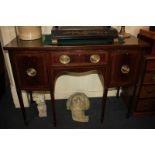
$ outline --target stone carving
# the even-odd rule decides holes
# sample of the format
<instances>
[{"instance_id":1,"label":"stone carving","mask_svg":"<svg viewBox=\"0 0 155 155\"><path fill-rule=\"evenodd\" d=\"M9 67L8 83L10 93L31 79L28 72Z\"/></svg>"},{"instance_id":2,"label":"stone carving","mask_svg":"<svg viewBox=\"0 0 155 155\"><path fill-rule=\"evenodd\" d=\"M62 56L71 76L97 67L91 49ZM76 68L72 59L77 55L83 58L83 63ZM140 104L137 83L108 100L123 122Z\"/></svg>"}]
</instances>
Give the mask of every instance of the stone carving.
<instances>
[{"instance_id":1,"label":"stone carving","mask_svg":"<svg viewBox=\"0 0 155 155\"><path fill-rule=\"evenodd\" d=\"M47 109L46 105L45 101L46 103L45 99L45 95L40 93L33 93L32 96L34 101L36 102L38 111L39 113L39 117L47 117Z\"/></svg>"},{"instance_id":2,"label":"stone carving","mask_svg":"<svg viewBox=\"0 0 155 155\"><path fill-rule=\"evenodd\" d=\"M72 118L74 121L83 122L88 122L89 120L89 116L86 116L85 114L85 110L88 110L90 106L90 103L88 97L83 93L76 93L72 95L71 95L67 101L66 106L67 104L67 110L71 110Z\"/></svg>"}]
</instances>

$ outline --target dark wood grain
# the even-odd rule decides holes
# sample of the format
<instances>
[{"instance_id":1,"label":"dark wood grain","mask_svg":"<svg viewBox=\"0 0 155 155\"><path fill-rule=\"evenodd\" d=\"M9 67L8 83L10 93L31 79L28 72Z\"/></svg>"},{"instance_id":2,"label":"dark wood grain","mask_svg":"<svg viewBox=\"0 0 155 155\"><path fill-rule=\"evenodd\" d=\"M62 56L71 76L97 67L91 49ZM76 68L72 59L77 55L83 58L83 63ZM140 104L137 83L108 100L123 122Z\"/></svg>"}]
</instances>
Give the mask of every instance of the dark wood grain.
<instances>
[{"instance_id":1,"label":"dark wood grain","mask_svg":"<svg viewBox=\"0 0 155 155\"><path fill-rule=\"evenodd\" d=\"M144 78L143 84L155 84L155 71L149 71L145 73Z\"/></svg>"},{"instance_id":2,"label":"dark wood grain","mask_svg":"<svg viewBox=\"0 0 155 155\"><path fill-rule=\"evenodd\" d=\"M143 67L142 74L140 74L140 78L136 92L135 97L133 113L134 116L142 116L155 114L155 108L154 104L155 98L155 76L154 78L155 72L155 40L152 36L152 32L150 31L145 30L141 30L139 35L138 35L140 39L145 41L149 43L150 44L150 48L149 53L148 51L146 55L145 53L144 60L142 65Z\"/></svg>"},{"instance_id":3,"label":"dark wood grain","mask_svg":"<svg viewBox=\"0 0 155 155\"><path fill-rule=\"evenodd\" d=\"M141 56L140 51L133 51L127 50L125 51L118 51L112 54L111 59L112 59L111 74L110 86L112 87L115 86L119 86L128 85L134 83L135 83L136 78L139 73L140 64ZM129 73L126 74L122 73L121 68L123 65L127 65L129 68Z\"/></svg>"},{"instance_id":4,"label":"dark wood grain","mask_svg":"<svg viewBox=\"0 0 155 155\"><path fill-rule=\"evenodd\" d=\"M155 110L155 98L151 99L142 99L138 101L136 109L137 112L154 112Z\"/></svg>"},{"instance_id":5,"label":"dark wood grain","mask_svg":"<svg viewBox=\"0 0 155 155\"><path fill-rule=\"evenodd\" d=\"M104 118L104 114L106 109L106 104L108 89L112 87L122 87L122 93L125 97L124 98L128 103L128 115L131 111L134 115L136 112L133 107L140 106L138 101L141 88L143 84L143 80L145 73L145 66L147 65L149 69L155 67L148 64L150 64L149 60L154 66L154 59L146 60L148 53L148 49L151 49L149 43L142 40L139 40L134 37L129 37L123 44L116 42L110 45L94 45L72 46L58 46L44 45L42 39L31 41L23 41L15 39L3 48L9 51L10 58L17 87L19 97L21 102L20 90L25 90L29 91L40 90L49 90L51 95L51 107L53 115L53 122L56 127L57 120L56 118L55 97L55 86L57 78L61 75L63 75L69 72L75 74L83 72L97 71L100 76L101 81L104 87L101 114L101 121L103 122ZM37 72L36 76L32 77L27 76L26 71L29 68L35 68ZM70 57L70 62L67 64L63 64L60 62L60 58L62 55L66 55ZM90 57L95 54L100 56L100 61L96 63L92 63L90 60ZM122 74L121 69L122 65L128 65L130 68L130 72L127 74ZM22 108L24 119L26 123L26 117L24 109ZM140 111L144 114L145 110ZM21 107L23 107L23 103L21 103ZM130 89L124 89L128 87ZM138 113L140 113L139 109Z\"/></svg>"},{"instance_id":6,"label":"dark wood grain","mask_svg":"<svg viewBox=\"0 0 155 155\"><path fill-rule=\"evenodd\" d=\"M40 51L44 51L49 50L52 52L53 51L57 51L70 50L70 51L74 49L75 50L82 49L93 50L100 49L98 50L107 49L136 49L149 48L150 46L150 44L149 43L142 40L139 40L135 37L131 37L127 39L125 39L125 42L120 44L119 42L115 42L114 44L106 45L92 45L74 46L60 46L44 45L43 41L44 37L43 35L42 39L39 39L31 41L24 41L17 38L14 39L3 48L6 50L10 50L10 52L14 49L22 51L24 51L24 49L34 50L34 52Z\"/></svg>"},{"instance_id":7,"label":"dark wood grain","mask_svg":"<svg viewBox=\"0 0 155 155\"><path fill-rule=\"evenodd\" d=\"M33 90L43 90L48 88L49 87L47 79L47 75L46 60L46 54L42 54L36 53L34 54L33 52L25 53L26 54L17 52L16 53L13 57L13 62L17 62L15 64L15 69L17 77L17 80L21 89L23 89L28 90L26 89ZM37 73L35 77L28 76L27 72L28 71L26 70L30 68L34 68L35 69Z\"/></svg>"}]
</instances>

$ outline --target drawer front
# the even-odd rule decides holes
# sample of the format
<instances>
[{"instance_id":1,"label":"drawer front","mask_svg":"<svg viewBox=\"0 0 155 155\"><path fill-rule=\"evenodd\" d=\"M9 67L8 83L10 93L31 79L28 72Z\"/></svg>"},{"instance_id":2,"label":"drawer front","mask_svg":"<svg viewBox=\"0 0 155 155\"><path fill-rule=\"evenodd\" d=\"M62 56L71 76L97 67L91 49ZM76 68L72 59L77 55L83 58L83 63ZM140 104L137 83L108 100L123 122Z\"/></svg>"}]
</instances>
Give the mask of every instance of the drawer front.
<instances>
[{"instance_id":1,"label":"drawer front","mask_svg":"<svg viewBox=\"0 0 155 155\"><path fill-rule=\"evenodd\" d=\"M55 52L53 55L53 65L58 66L72 66L76 65L80 66L87 65L102 65L107 63L107 52L99 51L95 52L89 51L73 51L71 52Z\"/></svg>"},{"instance_id":2,"label":"drawer front","mask_svg":"<svg viewBox=\"0 0 155 155\"><path fill-rule=\"evenodd\" d=\"M80 60L80 59L79 55L73 52L74 53L62 52L59 52L55 53L51 56L53 56L53 65L65 65L65 66L69 65L73 65L77 64Z\"/></svg>"},{"instance_id":3,"label":"drawer front","mask_svg":"<svg viewBox=\"0 0 155 155\"><path fill-rule=\"evenodd\" d=\"M146 70L150 71L151 70L155 70L155 60L147 60Z\"/></svg>"},{"instance_id":4,"label":"drawer front","mask_svg":"<svg viewBox=\"0 0 155 155\"><path fill-rule=\"evenodd\" d=\"M142 86L140 92L140 98L146 98L155 97L155 85L151 85L153 86L149 85L147 86Z\"/></svg>"},{"instance_id":5,"label":"drawer front","mask_svg":"<svg viewBox=\"0 0 155 155\"><path fill-rule=\"evenodd\" d=\"M155 71L149 71L151 72L146 72L144 76L143 84L155 84Z\"/></svg>"},{"instance_id":6,"label":"drawer front","mask_svg":"<svg viewBox=\"0 0 155 155\"><path fill-rule=\"evenodd\" d=\"M85 64L98 65L106 64L107 62L107 53L105 52L92 52L84 54L83 54L80 56L81 58L80 57L81 63Z\"/></svg>"},{"instance_id":7,"label":"drawer front","mask_svg":"<svg viewBox=\"0 0 155 155\"><path fill-rule=\"evenodd\" d=\"M124 51L120 52L119 51L112 54L112 58L111 74L111 86L121 86L129 84L134 83L138 74L141 57L141 55L140 51L136 51L122 52Z\"/></svg>"},{"instance_id":8,"label":"drawer front","mask_svg":"<svg viewBox=\"0 0 155 155\"><path fill-rule=\"evenodd\" d=\"M139 112L151 112L155 111L155 98L153 99L143 99L142 101L142 99L138 101L136 108L136 111Z\"/></svg>"},{"instance_id":9,"label":"drawer front","mask_svg":"<svg viewBox=\"0 0 155 155\"><path fill-rule=\"evenodd\" d=\"M19 85L21 89L40 89L48 87L47 77L46 66L46 55L44 54L16 54L14 58L16 73Z\"/></svg>"}]
</instances>

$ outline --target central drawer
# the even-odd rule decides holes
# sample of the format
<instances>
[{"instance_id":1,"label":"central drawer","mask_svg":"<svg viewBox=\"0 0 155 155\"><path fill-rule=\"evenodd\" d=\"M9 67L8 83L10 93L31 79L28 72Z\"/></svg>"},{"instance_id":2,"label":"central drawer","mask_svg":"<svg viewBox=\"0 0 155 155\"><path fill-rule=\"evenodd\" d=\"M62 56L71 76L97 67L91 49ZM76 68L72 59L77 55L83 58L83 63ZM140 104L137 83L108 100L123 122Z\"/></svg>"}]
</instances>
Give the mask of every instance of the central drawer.
<instances>
[{"instance_id":1,"label":"central drawer","mask_svg":"<svg viewBox=\"0 0 155 155\"><path fill-rule=\"evenodd\" d=\"M108 53L103 51L74 51L68 52L64 51L66 52L55 52L52 56L53 61L52 61L54 66L74 66L79 65L77 66L92 65L102 65L107 63L108 55Z\"/></svg>"}]
</instances>

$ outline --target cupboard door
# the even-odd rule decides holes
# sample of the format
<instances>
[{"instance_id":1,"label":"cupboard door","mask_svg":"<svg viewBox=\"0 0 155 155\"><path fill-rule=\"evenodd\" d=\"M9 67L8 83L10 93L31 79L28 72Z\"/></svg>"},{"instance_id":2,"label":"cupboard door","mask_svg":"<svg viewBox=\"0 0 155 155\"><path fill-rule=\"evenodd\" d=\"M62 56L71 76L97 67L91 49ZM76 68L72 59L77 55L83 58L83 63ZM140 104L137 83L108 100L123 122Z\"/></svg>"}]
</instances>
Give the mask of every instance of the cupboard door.
<instances>
[{"instance_id":1,"label":"cupboard door","mask_svg":"<svg viewBox=\"0 0 155 155\"><path fill-rule=\"evenodd\" d=\"M43 89L48 87L47 75L46 60L46 55L44 54L33 54L35 53L29 54L24 54L20 53L22 54L15 54L14 59L16 73L18 82L21 89L38 90Z\"/></svg>"},{"instance_id":2,"label":"cupboard door","mask_svg":"<svg viewBox=\"0 0 155 155\"><path fill-rule=\"evenodd\" d=\"M119 51L112 54L112 58L111 65L112 63L111 70L111 86L121 86L131 84L135 82L136 78L136 77L139 73L140 69L140 61L141 55L140 51L123 51L121 52Z\"/></svg>"}]
</instances>

